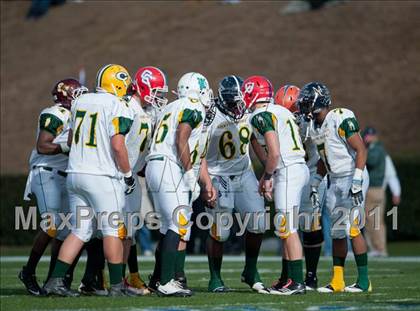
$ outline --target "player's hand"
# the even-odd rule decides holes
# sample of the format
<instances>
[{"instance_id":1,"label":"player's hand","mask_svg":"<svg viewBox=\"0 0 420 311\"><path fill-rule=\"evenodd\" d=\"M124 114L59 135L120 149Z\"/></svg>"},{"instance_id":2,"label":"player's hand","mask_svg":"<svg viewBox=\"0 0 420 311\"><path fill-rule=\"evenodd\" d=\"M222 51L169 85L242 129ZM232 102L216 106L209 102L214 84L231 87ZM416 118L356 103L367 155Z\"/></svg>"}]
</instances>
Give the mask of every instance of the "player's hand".
<instances>
[{"instance_id":1,"label":"player's hand","mask_svg":"<svg viewBox=\"0 0 420 311\"><path fill-rule=\"evenodd\" d=\"M260 180L259 187L259 193L264 196L266 200L271 201L269 202L273 201L273 182L271 176L269 177L271 178L267 178L265 174L264 174Z\"/></svg>"},{"instance_id":2,"label":"player's hand","mask_svg":"<svg viewBox=\"0 0 420 311\"><path fill-rule=\"evenodd\" d=\"M134 176L133 178L131 171L130 174L128 176L124 176L124 181L126 186L125 193L127 195L131 194L134 191L135 187L136 186Z\"/></svg>"},{"instance_id":3,"label":"player's hand","mask_svg":"<svg viewBox=\"0 0 420 311\"><path fill-rule=\"evenodd\" d=\"M319 209L320 207L320 202L319 198L318 187L311 187L310 198L313 210L314 209Z\"/></svg>"},{"instance_id":4,"label":"player's hand","mask_svg":"<svg viewBox=\"0 0 420 311\"><path fill-rule=\"evenodd\" d=\"M398 206L399 205L401 201L401 197L399 196L392 196L392 202L394 206Z\"/></svg>"},{"instance_id":5,"label":"player's hand","mask_svg":"<svg viewBox=\"0 0 420 311\"><path fill-rule=\"evenodd\" d=\"M362 180L360 179L353 179L351 187L349 192L349 196L351 196L353 201L353 206L359 206L362 204L363 200L362 184Z\"/></svg>"},{"instance_id":6,"label":"player's hand","mask_svg":"<svg viewBox=\"0 0 420 311\"><path fill-rule=\"evenodd\" d=\"M214 208L216 204L217 196L217 191L212 184L205 186L203 191L202 194L202 198L204 202L205 202L207 207L212 208Z\"/></svg>"},{"instance_id":7,"label":"player's hand","mask_svg":"<svg viewBox=\"0 0 420 311\"><path fill-rule=\"evenodd\" d=\"M194 202L200 195L201 190L200 186L197 182L197 178L196 177L193 169L191 169L184 173L183 177L184 183L189 190L190 190L192 195L191 202Z\"/></svg>"}]
</instances>

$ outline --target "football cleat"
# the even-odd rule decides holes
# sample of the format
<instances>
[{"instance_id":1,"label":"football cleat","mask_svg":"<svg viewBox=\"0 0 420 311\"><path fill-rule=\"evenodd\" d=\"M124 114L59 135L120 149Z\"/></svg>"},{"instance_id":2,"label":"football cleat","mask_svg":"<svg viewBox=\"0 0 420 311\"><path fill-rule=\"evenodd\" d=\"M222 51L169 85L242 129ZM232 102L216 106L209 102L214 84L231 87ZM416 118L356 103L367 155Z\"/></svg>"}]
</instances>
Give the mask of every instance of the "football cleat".
<instances>
[{"instance_id":1,"label":"football cleat","mask_svg":"<svg viewBox=\"0 0 420 311\"><path fill-rule=\"evenodd\" d=\"M245 271L244 271L241 276L241 282L245 283L249 285L251 289L258 293L263 294L269 294L269 291L264 285L261 281L261 280L259 275L257 271L254 276L252 282L251 280L246 278L246 274Z\"/></svg>"},{"instance_id":2,"label":"football cleat","mask_svg":"<svg viewBox=\"0 0 420 311\"><path fill-rule=\"evenodd\" d=\"M140 295L147 295L151 293L151 292L147 287L144 282L141 278L138 272L136 273L130 273L129 284L130 286L139 290L142 292Z\"/></svg>"},{"instance_id":3,"label":"football cleat","mask_svg":"<svg viewBox=\"0 0 420 311\"><path fill-rule=\"evenodd\" d=\"M27 271L26 266L23 266L21 271L19 272L18 277L21 280L29 294L36 296L42 296L46 295L45 291L38 285L35 274L29 274Z\"/></svg>"},{"instance_id":4,"label":"football cleat","mask_svg":"<svg viewBox=\"0 0 420 311\"><path fill-rule=\"evenodd\" d=\"M280 288L276 287L269 288L270 294L281 295L290 295L305 294L306 292L305 285L301 283L294 282L293 280L289 279L288 279L287 283Z\"/></svg>"},{"instance_id":5,"label":"football cleat","mask_svg":"<svg viewBox=\"0 0 420 311\"><path fill-rule=\"evenodd\" d=\"M330 284L327 285L323 287L318 288L317 291L320 293L329 293L342 292L344 291L344 287L342 288L335 288Z\"/></svg>"},{"instance_id":6,"label":"football cleat","mask_svg":"<svg viewBox=\"0 0 420 311\"><path fill-rule=\"evenodd\" d=\"M111 297L118 297L137 296L128 291L124 283L125 282L121 282L117 284L112 284L109 290L108 296Z\"/></svg>"},{"instance_id":7,"label":"football cleat","mask_svg":"<svg viewBox=\"0 0 420 311\"><path fill-rule=\"evenodd\" d=\"M276 295L279 294L279 290L287 284L288 280L283 280L279 278L277 281L273 282L272 286L269 288L268 289L269 293L272 294Z\"/></svg>"},{"instance_id":8,"label":"football cleat","mask_svg":"<svg viewBox=\"0 0 420 311\"><path fill-rule=\"evenodd\" d=\"M188 297L192 295L192 294L191 290L185 289L183 289L181 284L173 279L166 283L167 284L161 285L159 284L157 288L157 294L160 296L167 296L184 297Z\"/></svg>"},{"instance_id":9,"label":"football cleat","mask_svg":"<svg viewBox=\"0 0 420 311\"><path fill-rule=\"evenodd\" d=\"M371 292L372 290L372 286L370 280L369 283L368 289L364 289L357 283L355 283L351 285L344 288L344 292L353 293Z\"/></svg>"},{"instance_id":10,"label":"football cleat","mask_svg":"<svg viewBox=\"0 0 420 311\"><path fill-rule=\"evenodd\" d=\"M217 293L225 293L231 291L228 287L225 286L223 281L221 279L215 278L211 278L209 281L208 287L208 291L210 292Z\"/></svg>"},{"instance_id":11,"label":"football cleat","mask_svg":"<svg viewBox=\"0 0 420 311\"><path fill-rule=\"evenodd\" d=\"M127 294L127 295L138 296L142 296L150 294L150 291L146 288L137 288L130 285L126 277L123 281L124 283L124 288Z\"/></svg>"},{"instance_id":12,"label":"football cleat","mask_svg":"<svg viewBox=\"0 0 420 311\"><path fill-rule=\"evenodd\" d=\"M44 286L44 289L47 295L55 295L65 297L77 297L81 295L77 292L67 288L64 283L64 279L63 278L51 277Z\"/></svg>"},{"instance_id":13,"label":"football cleat","mask_svg":"<svg viewBox=\"0 0 420 311\"><path fill-rule=\"evenodd\" d=\"M270 292L268 288L266 288L262 282L257 282L253 284L251 288L256 292L260 294L270 294Z\"/></svg>"},{"instance_id":14,"label":"football cleat","mask_svg":"<svg viewBox=\"0 0 420 311\"><path fill-rule=\"evenodd\" d=\"M317 277L310 272L306 275L306 277L304 283L306 287L306 290L312 291L317 289L318 281Z\"/></svg>"},{"instance_id":15,"label":"football cleat","mask_svg":"<svg viewBox=\"0 0 420 311\"><path fill-rule=\"evenodd\" d=\"M78 290L82 295L91 296L106 296L108 295L108 291L106 288L102 288L98 286L95 284L86 285L83 283L82 282L79 286Z\"/></svg>"},{"instance_id":16,"label":"football cleat","mask_svg":"<svg viewBox=\"0 0 420 311\"><path fill-rule=\"evenodd\" d=\"M159 279L154 277L151 273L149 276L149 283L147 287L153 292L156 292L159 285Z\"/></svg>"}]
</instances>

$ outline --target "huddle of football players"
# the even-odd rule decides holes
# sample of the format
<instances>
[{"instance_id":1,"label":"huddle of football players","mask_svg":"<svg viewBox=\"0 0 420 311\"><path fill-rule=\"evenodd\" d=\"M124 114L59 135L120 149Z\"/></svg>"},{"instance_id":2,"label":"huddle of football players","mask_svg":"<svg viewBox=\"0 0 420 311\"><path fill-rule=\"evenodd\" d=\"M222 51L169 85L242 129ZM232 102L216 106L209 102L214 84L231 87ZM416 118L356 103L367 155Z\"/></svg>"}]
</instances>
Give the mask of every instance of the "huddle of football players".
<instances>
[{"instance_id":1,"label":"huddle of football players","mask_svg":"<svg viewBox=\"0 0 420 311\"><path fill-rule=\"evenodd\" d=\"M263 76L252 76L244 80L236 75L225 76L219 83L216 97L204 75L194 72L184 74L178 82L175 101L167 103L168 86L165 74L158 68L150 66L138 68L133 81L124 66L109 64L98 70L95 92L90 92L75 79L60 80L52 90L55 105L43 110L39 116L36 147L32 152L25 198L34 193L41 215L47 213L47 228L36 236L28 261L18 275L30 294L38 296L54 295L75 297L81 295L136 296L155 292L160 296L190 296L194 293L188 286L184 268L193 202L200 196L213 220L207 241L207 252L210 275L208 292L221 293L229 291L222 278L223 245L230 237L230 216L236 210L245 225L245 261L241 278L255 293L281 295L305 294L307 290L316 290L321 293L348 292L356 293L371 291L367 265L367 247L359 226L363 223L363 201L369 181L365 167L366 151L359 133L359 125L352 111L342 108L331 109L331 96L326 86L317 82L307 83L302 89L289 85L282 86L275 95L271 82ZM140 221L135 215L140 212L141 192L138 176L144 174L154 207L160 218L159 238L155 253L155 267L147 286L139 276L134 228ZM264 285L257 268L262 238L270 223L265 205L273 204L276 212L274 217L275 233L283 242L282 269L280 277L269 288ZM319 220L321 211L329 214L332 220L333 256L333 275L329 285L319 288L316 274L323 238ZM348 238L352 245L359 277L353 285L345 286L344 271ZM35 271L38 263L50 241L52 245L50 267L44 286L38 284ZM83 248L88 252L85 274L77 292L71 289L74 269ZM250 146L263 167L262 177L258 181L251 162ZM106 259L109 271L109 287L105 285L103 274ZM303 256L306 264L306 276L303 278ZM130 273L126 278L127 265Z\"/></svg>"}]
</instances>

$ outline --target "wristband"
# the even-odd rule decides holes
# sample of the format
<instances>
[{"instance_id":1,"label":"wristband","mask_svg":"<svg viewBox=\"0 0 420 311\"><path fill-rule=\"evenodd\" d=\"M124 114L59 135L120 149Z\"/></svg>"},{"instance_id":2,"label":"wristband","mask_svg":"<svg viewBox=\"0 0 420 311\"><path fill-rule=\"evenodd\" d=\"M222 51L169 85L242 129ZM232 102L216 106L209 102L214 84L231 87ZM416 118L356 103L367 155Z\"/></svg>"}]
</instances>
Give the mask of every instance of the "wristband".
<instances>
[{"instance_id":1,"label":"wristband","mask_svg":"<svg viewBox=\"0 0 420 311\"><path fill-rule=\"evenodd\" d=\"M319 184L322 182L323 178L320 174L317 174L313 175L310 182L310 186L313 187L318 188Z\"/></svg>"},{"instance_id":2,"label":"wristband","mask_svg":"<svg viewBox=\"0 0 420 311\"><path fill-rule=\"evenodd\" d=\"M363 170L359 169L360 168L356 168L354 174L353 179L356 180L362 180L363 178Z\"/></svg>"},{"instance_id":3,"label":"wristband","mask_svg":"<svg viewBox=\"0 0 420 311\"><path fill-rule=\"evenodd\" d=\"M70 147L66 144L68 143L60 143L59 145L61 149L62 153L66 153L70 151Z\"/></svg>"},{"instance_id":4,"label":"wristband","mask_svg":"<svg viewBox=\"0 0 420 311\"><path fill-rule=\"evenodd\" d=\"M124 178L128 178L132 177L132 171L131 170L126 173L123 173L124 177Z\"/></svg>"}]
</instances>

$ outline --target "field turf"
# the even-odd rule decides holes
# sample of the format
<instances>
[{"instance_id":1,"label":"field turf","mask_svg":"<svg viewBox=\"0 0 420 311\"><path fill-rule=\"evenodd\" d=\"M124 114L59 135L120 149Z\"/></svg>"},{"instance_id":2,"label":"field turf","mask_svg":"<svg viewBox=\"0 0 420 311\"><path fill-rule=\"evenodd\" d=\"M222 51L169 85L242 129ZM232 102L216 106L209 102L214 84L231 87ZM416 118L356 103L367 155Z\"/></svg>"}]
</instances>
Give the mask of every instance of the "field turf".
<instances>
[{"instance_id":1,"label":"field turf","mask_svg":"<svg viewBox=\"0 0 420 311\"><path fill-rule=\"evenodd\" d=\"M230 293L222 294L207 293L208 271L205 257L197 257L191 256L186 264L186 271L190 287L194 289L195 295L190 298L160 298L154 295L146 297L124 298L100 298L94 297L62 298L56 297L38 298L29 296L16 276L23 263L23 257L1 257L1 279L0 283L1 293L1 310L123 310L217 310L247 310L251 311L276 310L420 310L420 288L419 284L420 268L420 257L393 257L386 259L371 259L369 270L374 292L363 294L351 294L343 293L331 295L326 295L310 292L304 295L285 297L252 293L245 284L240 282L240 274L242 270L242 257L227 257L223 267L223 274L225 283L236 291ZM267 286L279 275L280 261L279 257L264 256L259 265L259 271ZM330 279L330 258L322 258L319 269L319 276L320 284L325 284ZM348 284L355 282L356 274L354 259L350 255L346 267L345 277ZM141 272L144 279L151 272L153 264L151 257L141 264ZM77 269L73 288L77 287L85 264L82 260ZM42 261L37 272L41 280L47 271L47 261Z\"/></svg>"}]
</instances>

